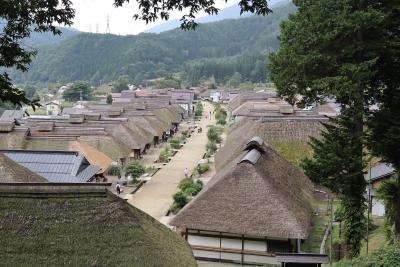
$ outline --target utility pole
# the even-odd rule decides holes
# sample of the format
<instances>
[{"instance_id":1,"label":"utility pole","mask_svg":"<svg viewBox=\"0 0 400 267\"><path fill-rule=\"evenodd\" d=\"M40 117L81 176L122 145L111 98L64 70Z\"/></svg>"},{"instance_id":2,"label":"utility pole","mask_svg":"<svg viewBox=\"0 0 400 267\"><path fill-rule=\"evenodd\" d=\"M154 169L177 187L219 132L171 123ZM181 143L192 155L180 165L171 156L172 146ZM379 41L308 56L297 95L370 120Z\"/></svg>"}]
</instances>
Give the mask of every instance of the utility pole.
<instances>
[{"instance_id":1,"label":"utility pole","mask_svg":"<svg viewBox=\"0 0 400 267\"><path fill-rule=\"evenodd\" d=\"M84 101L83 100L82 90L78 91L80 92L80 101Z\"/></svg>"},{"instance_id":2,"label":"utility pole","mask_svg":"<svg viewBox=\"0 0 400 267\"><path fill-rule=\"evenodd\" d=\"M369 162L369 172L368 189L368 197L367 214L367 227L366 244L366 255L368 255L369 251L369 233L370 215L370 211L372 207L371 198L371 162Z\"/></svg>"},{"instance_id":3,"label":"utility pole","mask_svg":"<svg viewBox=\"0 0 400 267\"><path fill-rule=\"evenodd\" d=\"M330 208L330 266L332 266L332 254L333 242L333 198L334 197L330 198L330 204L329 202Z\"/></svg>"}]
</instances>

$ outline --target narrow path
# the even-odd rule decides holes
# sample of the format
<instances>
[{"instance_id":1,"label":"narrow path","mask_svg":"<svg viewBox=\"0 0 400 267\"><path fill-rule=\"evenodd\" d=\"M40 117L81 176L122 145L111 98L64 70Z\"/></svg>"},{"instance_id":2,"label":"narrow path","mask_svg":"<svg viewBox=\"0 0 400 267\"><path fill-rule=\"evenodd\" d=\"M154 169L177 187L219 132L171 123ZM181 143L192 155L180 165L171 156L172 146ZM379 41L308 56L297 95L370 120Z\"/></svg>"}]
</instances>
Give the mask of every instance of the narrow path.
<instances>
[{"instance_id":1,"label":"narrow path","mask_svg":"<svg viewBox=\"0 0 400 267\"><path fill-rule=\"evenodd\" d=\"M197 131L188 139L186 143L171 160L170 162L154 175L151 180L147 183L138 191L133 195L127 197L128 203L140 209L160 221L167 212L173 201L172 196L177 190L177 185L184 176L184 169L188 168L190 173L205 153L205 146L207 142L207 125L215 123L214 117L210 118L210 113L213 109L213 106L209 103L203 102L204 110L203 117L200 122L197 122L198 127L202 127L203 129L202 133L197 133Z\"/></svg>"}]
</instances>

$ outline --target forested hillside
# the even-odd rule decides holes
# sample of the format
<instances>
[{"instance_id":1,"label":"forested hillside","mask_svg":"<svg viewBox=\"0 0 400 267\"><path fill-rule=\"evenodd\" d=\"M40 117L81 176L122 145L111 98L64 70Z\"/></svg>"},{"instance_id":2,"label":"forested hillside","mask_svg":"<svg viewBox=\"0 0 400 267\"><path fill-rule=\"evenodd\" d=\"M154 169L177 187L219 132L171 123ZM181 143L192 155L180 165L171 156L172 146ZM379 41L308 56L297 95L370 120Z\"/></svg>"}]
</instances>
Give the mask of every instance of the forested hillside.
<instances>
[{"instance_id":1,"label":"forested hillside","mask_svg":"<svg viewBox=\"0 0 400 267\"><path fill-rule=\"evenodd\" d=\"M201 25L194 31L183 31L179 29L159 34L145 33L133 36L123 36L83 33L73 36L54 46L40 48L29 72L23 74L11 71L15 83L38 82L42 83L53 82L68 82L76 80L87 80L94 84L98 84L114 80L121 75L128 75L132 81L136 83L181 71L187 67L185 63L212 58L214 60L246 54L250 51L264 51L277 49L278 43L277 37L280 21L286 18L289 13L294 11L294 7L290 4L275 9L273 14L263 17L255 16L234 20L229 20Z\"/></svg>"}]
</instances>

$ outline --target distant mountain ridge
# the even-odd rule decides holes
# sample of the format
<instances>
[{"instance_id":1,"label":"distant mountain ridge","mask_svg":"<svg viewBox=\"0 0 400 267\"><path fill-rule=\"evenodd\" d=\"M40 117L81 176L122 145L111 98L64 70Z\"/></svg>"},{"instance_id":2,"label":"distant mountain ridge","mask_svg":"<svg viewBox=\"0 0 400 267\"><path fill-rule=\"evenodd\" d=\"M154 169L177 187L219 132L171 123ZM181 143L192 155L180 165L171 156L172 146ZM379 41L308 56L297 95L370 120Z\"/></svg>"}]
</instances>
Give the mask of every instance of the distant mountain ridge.
<instances>
[{"instance_id":1,"label":"distant mountain ridge","mask_svg":"<svg viewBox=\"0 0 400 267\"><path fill-rule=\"evenodd\" d=\"M39 83L59 82L64 83L76 80L86 80L94 84L109 82L116 79L121 75L128 75L134 83L140 83L146 80L162 77L169 74L183 71L187 62L205 59L219 59L242 55L247 53L273 51L278 47L279 43L277 36L279 32L279 25L282 20L286 19L289 13L295 12L296 8L291 4L275 8L273 13L266 16L250 16L238 19L228 19L212 23L202 24L194 31L184 31L177 29L160 34L142 33L138 35L122 36L107 34L79 33L51 46L39 47L38 52L32 63L28 72L24 73L14 70L8 70L15 84L23 84L28 82Z\"/></svg>"},{"instance_id":2,"label":"distant mountain ridge","mask_svg":"<svg viewBox=\"0 0 400 267\"><path fill-rule=\"evenodd\" d=\"M253 14L249 13L240 14L240 7L237 3L229 7L223 9L216 15L209 15L196 19L196 23L207 23L219 21L226 19L236 19L250 16ZM173 20L167 21L161 24L144 31L146 33L159 33L175 29L180 27L181 22L178 18ZM269 3L270 7L273 8L287 4L291 2L291 0L270 0Z\"/></svg>"}]
</instances>

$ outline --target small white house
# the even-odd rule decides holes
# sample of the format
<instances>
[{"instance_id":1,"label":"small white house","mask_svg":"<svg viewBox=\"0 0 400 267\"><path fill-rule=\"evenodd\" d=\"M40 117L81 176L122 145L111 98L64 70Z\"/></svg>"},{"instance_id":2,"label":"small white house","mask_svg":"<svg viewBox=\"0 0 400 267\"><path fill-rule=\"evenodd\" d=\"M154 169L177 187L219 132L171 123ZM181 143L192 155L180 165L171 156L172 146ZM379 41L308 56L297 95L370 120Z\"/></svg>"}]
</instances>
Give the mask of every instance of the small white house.
<instances>
[{"instance_id":1,"label":"small white house","mask_svg":"<svg viewBox=\"0 0 400 267\"><path fill-rule=\"evenodd\" d=\"M48 102L44 105L46 105L46 109L47 115L59 115L61 112L61 102L58 100L55 100Z\"/></svg>"}]
</instances>

